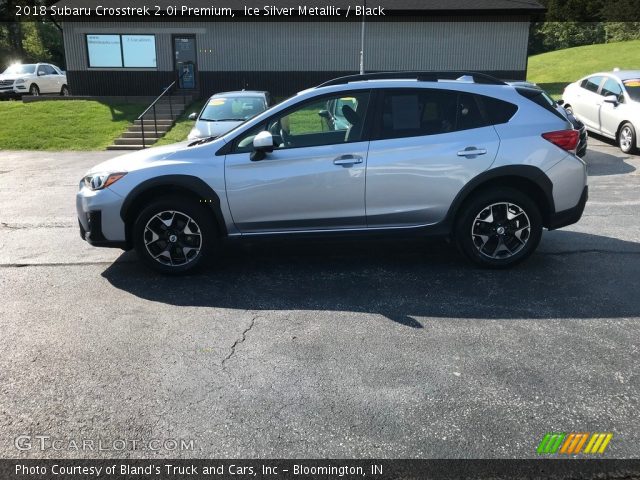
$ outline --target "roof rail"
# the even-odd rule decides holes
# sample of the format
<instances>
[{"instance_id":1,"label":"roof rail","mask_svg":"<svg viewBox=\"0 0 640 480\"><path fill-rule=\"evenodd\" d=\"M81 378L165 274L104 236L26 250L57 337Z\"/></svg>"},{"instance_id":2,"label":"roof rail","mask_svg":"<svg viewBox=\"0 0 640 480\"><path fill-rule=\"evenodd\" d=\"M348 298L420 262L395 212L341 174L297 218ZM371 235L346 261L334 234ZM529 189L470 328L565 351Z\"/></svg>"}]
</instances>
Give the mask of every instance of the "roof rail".
<instances>
[{"instance_id":1,"label":"roof rail","mask_svg":"<svg viewBox=\"0 0 640 480\"><path fill-rule=\"evenodd\" d=\"M376 80L401 79L424 81L456 80L462 77L471 77L475 83L481 84L506 85L506 83L499 79L490 75L482 73L469 71L387 71L385 72L376 72L361 74L357 74L340 77L330 80L319 85L316 88L334 85L339 85L357 81Z\"/></svg>"}]
</instances>

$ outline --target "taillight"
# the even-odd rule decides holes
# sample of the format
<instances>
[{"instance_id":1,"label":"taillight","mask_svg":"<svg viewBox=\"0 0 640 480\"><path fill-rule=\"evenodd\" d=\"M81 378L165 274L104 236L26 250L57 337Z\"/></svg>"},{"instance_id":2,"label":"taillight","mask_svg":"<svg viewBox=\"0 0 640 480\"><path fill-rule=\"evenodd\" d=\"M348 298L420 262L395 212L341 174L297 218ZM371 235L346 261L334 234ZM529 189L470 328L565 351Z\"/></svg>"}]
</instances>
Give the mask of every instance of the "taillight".
<instances>
[{"instance_id":1,"label":"taillight","mask_svg":"<svg viewBox=\"0 0 640 480\"><path fill-rule=\"evenodd\" d=\"M542 134L543 138L564 150L569 151L575 153L579 142L579 132L576 130L562 130Z\"/></svg>"}]
</instances>

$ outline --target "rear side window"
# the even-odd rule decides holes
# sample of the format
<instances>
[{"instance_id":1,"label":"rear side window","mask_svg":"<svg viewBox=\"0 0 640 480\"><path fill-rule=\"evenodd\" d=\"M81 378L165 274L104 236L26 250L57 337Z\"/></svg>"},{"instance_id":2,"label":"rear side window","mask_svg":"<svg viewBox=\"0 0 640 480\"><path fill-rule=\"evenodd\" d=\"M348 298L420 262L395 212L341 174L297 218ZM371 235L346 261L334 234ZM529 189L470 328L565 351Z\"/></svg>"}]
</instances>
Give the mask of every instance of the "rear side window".
<instances>
[{"instance_id":1,"label":"rear side window","mask_svg":"<svg viewBox=\"0 0 640 480\"><path fill-rule=\"evenodd\" d=\"M384 91L381 103L381 111L376 122L377 130L373 137L380 139L386 139L443 134L458 131L484 127L494 122L484 111L484 105L477 95L455 91L436 89L406 89ZM518 108L510 104L486 97L488 105L499 105L499 112L496 116L497 123L505 123Z\"/></svg>"},{"instance_id":2,"label":"rear side window","mask_svg":"<svg viewBox=\"0 0 640 480\"><path fill-rule=\"evenodd\" d=\"M598 89L603 77L601 76L596 76L585 79L581 84L581 86L587 90L595 93L599 90Z\"/></svg>"}]
</instances>

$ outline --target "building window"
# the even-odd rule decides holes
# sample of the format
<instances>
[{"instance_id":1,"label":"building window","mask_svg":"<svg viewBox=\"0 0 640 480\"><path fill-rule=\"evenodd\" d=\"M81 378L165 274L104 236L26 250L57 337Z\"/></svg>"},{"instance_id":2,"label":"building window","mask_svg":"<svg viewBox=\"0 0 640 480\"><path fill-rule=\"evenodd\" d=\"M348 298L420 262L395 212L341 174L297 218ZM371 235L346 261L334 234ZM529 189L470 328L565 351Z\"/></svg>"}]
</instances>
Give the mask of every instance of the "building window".
<instances>
[{"instance_id":1,"label":"building window","mask_svg":"<svg viewBox=\"0 0 640 480\"><path fill-rule=\"evenodd\" d=\"M157 68L156 54L155 35L127 35L109 34L105 35L95 34L88 34L86 37L89 67L92 68Z\"/></svg>"}]
</instances>

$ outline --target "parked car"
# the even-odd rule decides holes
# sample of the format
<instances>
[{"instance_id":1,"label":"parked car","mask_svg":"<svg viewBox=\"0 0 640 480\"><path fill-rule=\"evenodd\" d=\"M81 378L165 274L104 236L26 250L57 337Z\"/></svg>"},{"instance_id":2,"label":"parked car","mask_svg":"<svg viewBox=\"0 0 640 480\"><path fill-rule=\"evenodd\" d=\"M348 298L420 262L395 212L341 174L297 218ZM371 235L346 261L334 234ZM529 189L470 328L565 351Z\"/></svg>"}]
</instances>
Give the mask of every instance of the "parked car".
<instances>
[{"instance_id":1,"label":"parked car","mask_svg":"<svg viewBox=\"0 0 640 480\"><path fill-rule=\"evenodd\" d=\"M540 94L537 100L538 101L552 105L555 109L569 120L573 126L573 128L579 132L579 142L576 154L581 158L585 156L588 148L588 133L585 125L578 119L574 115L571 110L564 109L564 101L562 100L557 102L545 91L535 83L531 82L519 81L521 82L509 82L510 85L523 87L527 87L540 90Z\"/></svg>"},{"instance_id":2,"label":"parked car","mask_svg":"<svg viewBox=\"0 0 640 480\"><path fill-rule=\"evenodd\" d=\"M67 96L70 94L67 82L66 73L54 65L46 63L26 64L18 64L10 65L0 76L0 97L7 97L18 98L27 94L35 96L42 94L56 94Z\"/></svg>"},{"instance_id":3,"label":"parked car","mask_svg":"<svg viewBox=\"0 0 640 480\"><path fill-rule=\"evenodd\" d=\"M636 153L640 147L640 138L637 134L640 130L640 70L630 71L615 70L611 72L603 72L590 75L579 80L567 86L563 93L564 107L583 122L588 130L616 140L620 149L625 153Z\"/></svg>"},{"instance_id":4,"label":"parked car","mask_svg":"<svg viewBox=\"0 0 640 480\"><path fill-rule=\"evenodd\" d=\"M207 102L199 114L193 113L188 117L196 122L187 139L192 140L219 136L229 131L245 121L266 110L270 103L270 96L268 92L258 91L244 91L239 91L219 93L212 96Z\"/></svg>"},{"instance_id":5,"label":"parked car","mask_svg":"<svg viewBox=\"0 0 640 480\"><path fill-rule=\"evenodd\" d=\"M77 203L81 237L92 245L135 249L147 265L163 273L184 273L215 259L222 246L221 238L235 239L280 236L384 233L450 236L467 257L481 266L497 268L510 267L531 255L540 241L543 228L556 229L579 221L588 197L586 164L575 155L579 137L566 118L546 102L537 101L538 90L528 87L515 87L483 74L452 72L390 72L343 77L304 91L262 113L220 137L149 149L114 158L91 169L80 182ZM327 127L325 110L331 111L333 104L342 104L341 113L346 122Z\"/></svg>"}]
</instances>

